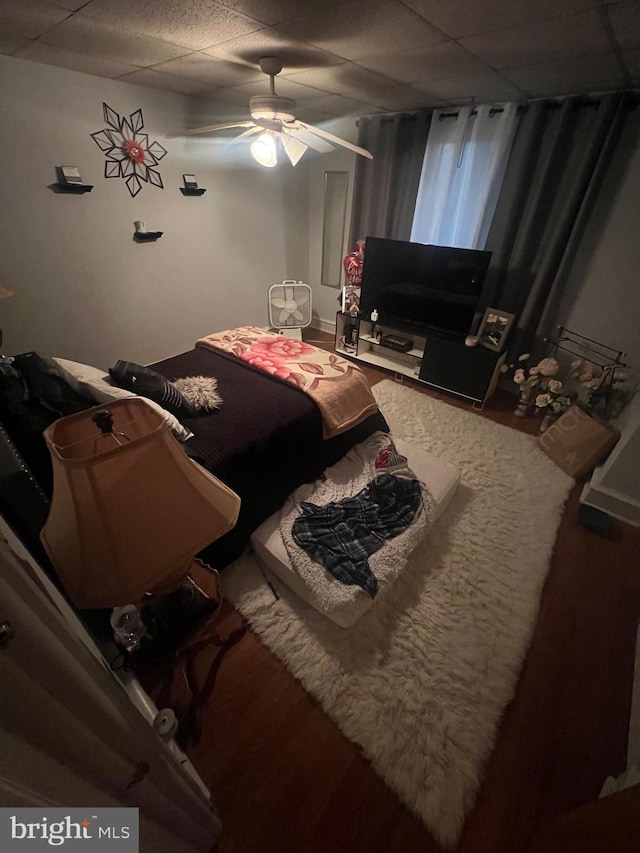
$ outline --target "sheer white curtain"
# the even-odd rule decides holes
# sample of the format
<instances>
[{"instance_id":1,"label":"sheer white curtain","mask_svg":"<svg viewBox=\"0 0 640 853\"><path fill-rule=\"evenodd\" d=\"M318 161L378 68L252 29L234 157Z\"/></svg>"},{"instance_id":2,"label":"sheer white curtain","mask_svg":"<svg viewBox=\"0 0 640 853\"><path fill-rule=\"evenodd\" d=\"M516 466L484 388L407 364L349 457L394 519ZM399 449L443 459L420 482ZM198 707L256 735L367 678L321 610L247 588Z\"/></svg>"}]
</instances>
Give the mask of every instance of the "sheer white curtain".
<instances>
[{"instance_id":1,"label":"sheer white curtain","mask_svg":"<svg viewBox=\"0 0 640 853\"><path fill-rule=\"evenodd\" d=\"M446 246L479 249L484 248L517 126L517 103L508 103L499 111L489 105L462 108L454 115L450 109L436 111L433 116L422 168L411 234L411 241Z\"/></svg>"}]
</instances>

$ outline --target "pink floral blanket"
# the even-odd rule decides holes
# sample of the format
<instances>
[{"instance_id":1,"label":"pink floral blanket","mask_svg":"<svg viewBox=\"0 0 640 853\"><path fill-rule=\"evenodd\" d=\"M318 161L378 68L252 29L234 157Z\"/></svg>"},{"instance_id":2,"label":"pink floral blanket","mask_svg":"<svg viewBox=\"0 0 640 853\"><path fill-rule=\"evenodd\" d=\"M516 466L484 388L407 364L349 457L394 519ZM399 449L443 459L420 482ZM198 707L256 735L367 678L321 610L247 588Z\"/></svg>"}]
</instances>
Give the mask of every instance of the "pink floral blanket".
<instances>
[{"instance_id":1,"label":"pink floral blanket","mask_svg":"<svg viewBox=\"0 0 640 853\"><path fill-rule=\"evenodd\" d=\"M350 429L377 411L377 406L367 379L359 368L341 357L301 341L274 334L252 326L246 326L211 334L197 341L195 345L229 353L268 373L301 389L315 401L322 413L324 438L331 438Z\"/></svg>"}]
</instances>

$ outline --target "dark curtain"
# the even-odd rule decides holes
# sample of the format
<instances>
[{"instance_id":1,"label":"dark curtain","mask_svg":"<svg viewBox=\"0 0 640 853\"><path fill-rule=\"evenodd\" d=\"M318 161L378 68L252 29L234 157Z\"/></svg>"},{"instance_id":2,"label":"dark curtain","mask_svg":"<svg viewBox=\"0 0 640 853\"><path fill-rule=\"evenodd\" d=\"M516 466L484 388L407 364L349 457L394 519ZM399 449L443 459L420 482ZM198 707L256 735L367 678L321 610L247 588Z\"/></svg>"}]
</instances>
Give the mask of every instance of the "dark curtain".
<instances>
[{"instance_id":1,"label":"dark curtain","mask_svg":"<svg viewBox=\"0 0 640 853\"><path fill-rule=\"evenodd\" d=\"M633 103L623 92L588 100L567 97L558 107L557 102L536 101L531 103L521 118L486 246L493 253L482 302L517 315L509 350L513 356L530 350L551 332L556 313L552 307L558 305L574 253Z\"/></svg>"},{"instance_id":2,"label":"dark curtain","mask_svg":"<svg viewBox=\"0 0 640 853\"><path fill-rule=\"evenodd\" d=\"M354 192L350 238L351 247L355 246L355 241L370 236L409 241L420 175L431 118L431 111L421 111L417 113L374 116L361 119L358 136L358 144L373 153L373 161L363 157L357 157L354 184Z\"/></svg>"}]
</instances>

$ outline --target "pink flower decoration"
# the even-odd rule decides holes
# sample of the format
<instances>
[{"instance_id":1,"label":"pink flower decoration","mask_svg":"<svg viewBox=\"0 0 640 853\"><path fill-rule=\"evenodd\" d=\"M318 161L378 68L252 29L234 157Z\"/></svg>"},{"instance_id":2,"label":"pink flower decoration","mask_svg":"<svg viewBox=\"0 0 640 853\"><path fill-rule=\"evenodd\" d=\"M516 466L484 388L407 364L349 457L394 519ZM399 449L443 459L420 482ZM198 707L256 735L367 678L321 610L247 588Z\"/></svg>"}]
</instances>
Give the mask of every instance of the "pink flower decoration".
<instances>
[{"instance_id":1,"label":"pink flower decoration","mask_svg":"<svg viewBox=\"0 0 640 853\"><path fill-rule=\"evenodd\" d=\"M276 338L272 338L254 343L250 348L247 355L256 355L265 356L271 359L277 359L282 361L295 359L302 355L308 355L315 351L315 347L298 340L279 336Z\"/></svg>"},{"instance_id":2,"label":"pink flower decoration","mask_svg":"<svg viewBox=\"0 0 640 853\"><path fill-rule=\"evenodd\" d=\"M290 368L286 366L283 359L275 357L266 357L258 353L249 351L242 354L241 358L252 365L273 375L285 380L289 378L291 372Z\"/></svg>"},{"instance_id":3,"label":"pink flower decoration","mask_svg":"<svg viewBox=\"0 0 640 853\"><path fill-rule=\"evenodd\" d=\"M123 152L130 160L136 163L143 163L145 159L145 149L137 140L128 139L124 141L122 146Z\"/></svg>"},{"instance_id":4,"label":"pink flower decoration","mask_svg":"<svg viewBox=\"0 0 640 853\"><path fill-rule=\"evenodd\" d=\"M548 357L541 360L538 365L538 372L542 375L548 377L556 375L559 370L559 364L556 359Z\"/></svg>"}]
</instances>

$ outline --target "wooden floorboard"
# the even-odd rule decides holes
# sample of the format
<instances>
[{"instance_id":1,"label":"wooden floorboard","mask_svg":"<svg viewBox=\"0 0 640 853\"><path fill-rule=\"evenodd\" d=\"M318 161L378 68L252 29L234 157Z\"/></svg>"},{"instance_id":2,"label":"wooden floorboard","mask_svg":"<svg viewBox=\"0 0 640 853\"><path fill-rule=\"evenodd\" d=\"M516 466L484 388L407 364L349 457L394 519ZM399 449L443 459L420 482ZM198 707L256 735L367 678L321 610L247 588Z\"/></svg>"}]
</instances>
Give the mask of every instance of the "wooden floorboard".
<instances>
[{"instance_id":1,"label":"wooden floorboard","mask_svg":"<svg viewBox=\"0 0 640 853\"><path fill-rule=\"evenodd\" d=\"M517 853L526 849L536 827L596 798L605 777L624 770L637 622L640 617L640 530L616 522L607 539L583 528L577 521L579 486L575 488L564 514L543 595L538 622L513 702L507 709L475 804L458 849L464 853ZM212 695L201 710L202 736L186 750L213 794L223 827L219 853L413 853L432 853L440 849L423 825L407 810L303 688L251 631L224 656ZM157 695L161 683L178 712L186 706L186 688L178 664L168 660L143 676L149 690ZM513 416L514 397L499 392L479 416L529 432L537 431L538 422ZM241 623L241 616L226 603L217 630L223 636ZM195 663L199 679L204 682L216 650L205 649ZM374 369L365 370L372 385L390 376ZM443 395L433 395L473 412L469 405ZM197 580L207 583L204 573Z\"/></svg>"},{"instance_id":2,"label":"wooden floorboard","mask_svg":"<svg viewBox=\"0 0 640 853\"><path fill-rule=\"evenodd\" d=\"M560 817L542 824L537 830L529 849L530 853L564 853L575 850L581 853L637 853L640 839L640 785L634 787L585 805Z\"/></svg>"}]
</instances>

